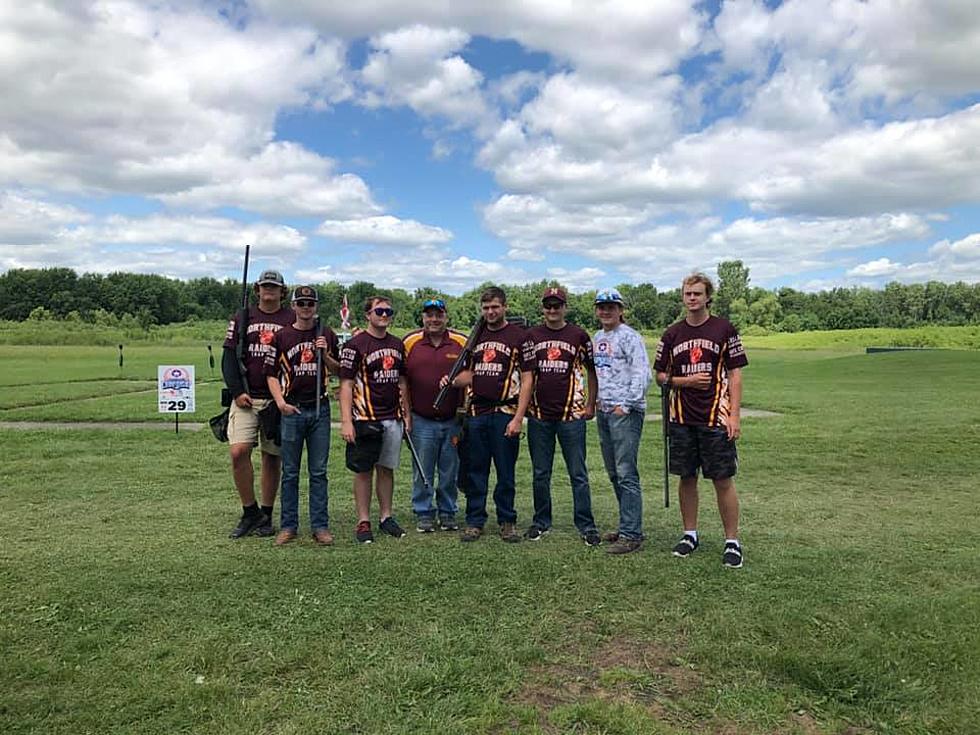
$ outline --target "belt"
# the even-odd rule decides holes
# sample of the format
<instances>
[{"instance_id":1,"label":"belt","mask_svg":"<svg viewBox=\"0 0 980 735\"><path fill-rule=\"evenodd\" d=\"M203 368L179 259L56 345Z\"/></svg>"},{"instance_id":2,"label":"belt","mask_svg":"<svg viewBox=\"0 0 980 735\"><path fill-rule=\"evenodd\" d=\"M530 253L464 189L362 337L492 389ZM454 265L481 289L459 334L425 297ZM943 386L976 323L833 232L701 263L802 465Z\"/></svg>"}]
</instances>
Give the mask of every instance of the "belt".
<instances>
[{"instance_id":1,"label":"belt","mask_svg":"<svg viewBox=\"0 0 980 735\"><path fill-rule=\"evenodd\" d=\"M286 403L302 409L305 408L316 408L317 402L315 399L307 401L299 401L287 398ZM327 397L321 397L321 405L327 402Z\"/></svg>"}]
</instances>

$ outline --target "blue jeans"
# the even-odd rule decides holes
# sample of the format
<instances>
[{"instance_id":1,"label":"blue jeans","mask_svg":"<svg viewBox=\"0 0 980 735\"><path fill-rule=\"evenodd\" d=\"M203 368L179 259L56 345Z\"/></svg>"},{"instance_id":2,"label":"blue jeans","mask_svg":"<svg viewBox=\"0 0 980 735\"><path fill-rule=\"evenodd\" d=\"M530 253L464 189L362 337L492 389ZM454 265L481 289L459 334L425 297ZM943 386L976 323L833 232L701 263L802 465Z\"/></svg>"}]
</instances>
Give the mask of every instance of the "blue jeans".
<instances>
[{"instance_id":1,"label":"blue jeans","mask_svg":"<svg viewBox=\"0 0 980 735\"><path fill-rule=\"evenodd\" d=\"M468 483L465 489L467 497L466 516L466 526L482 528L486 523L488 516L486 508L491 460L496 472L496 483L493 496L496 509L498 523L516 523L517 517L515 506L515 469L520 443L519 436L509 438L504 435L504 430L513 417L501 412L468 417L467 453L469 462Z\"/></svg>"},{"instance_id":2,"label":"blue jeans","mask_svg":"<svg viewBox=\"0 0 980 735\"><path fill-rule=\"evenodd\" d=\"M566 421L554 420L540 420L528 417L528 443L533 469L533 497L535 510L532 525L544 530L552 526L551 481L556 439L560 445L571 484L575 525L580 533L595 531L596 527L591 508L591 494L586 465L586 421L582 419Z\"/></svg>"},{"instance_id":3,"label":"blue jeans","mask_svg":"<svg viewBox=\"0 0 980 735\"><path fill-rule=\"evenodd\" d=\"M329 402L323 399L318 417L314 406L303 408L301 414L283 415L281 419L281 441L282 473L281 500L281 529L297 531L299 524L298 510L299 502L299 473L304 442L307 448L307 461L309 477L309 515L312 532L329 528L328 509L328 483L326 471L331 435Z\"/></svg>"},{"instance_id":4,"label":"blue jeans","mask_svg":"<svg viewBox=\"0 0 980 735\"><path fill-rule=\"evenodd\" d=\"M633 410L628 414L619 416L612 413L598 412L596 418L604 464L613 486L620 509L619 536L626 539L642 540L642 496L638 468L638 451L644 420L644 411Z\"/></svg>"},{"instance_id":5,"label":"blue jeans","mask_svg":"<svg viewBox=\"0 0 980 735\"><path fill-rule=\"evenodd\" d=\"M455 419L436 421L413 413L411 437L417 451L421 465L430 484L428 488L424 486L418 468L414 469L413 480L412 507L417 516L434 517L437 509L441 517L454 516L457 512L457 476L459 465L458 452L453 440L459 435L459 425ZM435 489L436 507L433 507L433 488ZM438 469L438 482L435 478Z\"/></svg>"}]
</instances>

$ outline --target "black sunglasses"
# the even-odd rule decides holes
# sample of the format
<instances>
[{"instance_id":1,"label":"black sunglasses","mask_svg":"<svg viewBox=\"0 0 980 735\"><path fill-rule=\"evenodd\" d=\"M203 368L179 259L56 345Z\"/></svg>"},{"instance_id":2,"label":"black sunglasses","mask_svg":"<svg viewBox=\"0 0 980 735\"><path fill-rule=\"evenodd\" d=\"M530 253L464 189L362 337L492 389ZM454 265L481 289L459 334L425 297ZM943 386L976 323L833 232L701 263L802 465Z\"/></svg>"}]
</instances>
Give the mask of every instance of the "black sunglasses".
<instances>
[{"instance_id":1,"label":"black sunglasses","mask_svg":"<svg viewBox=\"0 0 980 735\"><path fill-rule=\"evenodd\" d=\"M294 303L299 307L314 307L318 304L316 301L308 300L299 300Z\"/></svg>"},{"instance_id":2,"label":"black sunglasses","mask_svg":"<svg viewBox=\"0 0 980 735\"><path fill-rule=\"evenodd\" d=\"M389 317L393 316L394 312L393 308L376 307L373 309L373 313L378 316L385 316Z\"/></svg>"}]
</instances>

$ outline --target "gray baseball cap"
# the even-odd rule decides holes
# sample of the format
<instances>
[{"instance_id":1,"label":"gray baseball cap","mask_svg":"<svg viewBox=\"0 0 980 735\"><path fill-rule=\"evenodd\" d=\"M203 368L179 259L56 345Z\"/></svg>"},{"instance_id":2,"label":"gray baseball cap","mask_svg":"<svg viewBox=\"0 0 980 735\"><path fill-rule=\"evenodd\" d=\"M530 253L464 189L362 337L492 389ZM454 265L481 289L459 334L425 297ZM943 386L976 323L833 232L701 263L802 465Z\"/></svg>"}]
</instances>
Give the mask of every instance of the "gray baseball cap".
<instances>
[{"instance_id":1,"label":"gray baseball cap","mask_svg":"<svg viewBox=\"0 0 980 735\"><path fill-rule=\"evenodd\" d=\"M256 282L257 285L273 285L285 288L285 282L283 276L280 272L273 270L267 270L262 272Z\"/></svg>"}]
</instances>

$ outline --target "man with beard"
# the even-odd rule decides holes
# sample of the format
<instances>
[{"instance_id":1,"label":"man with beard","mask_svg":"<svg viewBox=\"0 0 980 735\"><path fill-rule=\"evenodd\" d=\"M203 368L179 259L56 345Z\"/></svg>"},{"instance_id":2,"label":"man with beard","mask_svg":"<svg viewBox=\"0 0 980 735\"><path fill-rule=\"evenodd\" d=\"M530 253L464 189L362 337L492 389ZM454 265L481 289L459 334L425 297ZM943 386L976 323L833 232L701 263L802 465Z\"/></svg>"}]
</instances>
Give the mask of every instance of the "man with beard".
<instances>
[{"instance_id":1,"label":"man with beard","mask_svg":"<svg viewBox=\"0 0 980 735\"><path fill-rule=\"evenodd\" d=\"M403 427L400 417L404 415L407 430L411 430L411 419L406 404L405 355L403 341L387 332L394 313L390 298L385 296L370 296L363 303L368 327L346 342L341 352L340 375L341 434L347 444L346 465L354 474L355 507L358 518L354 536L359 543L371 543L375 540L370 521L370 507L373 477L379 508L379 529L389 535L399 539L406 534L393 516L394 471L399 464Z\"/></svg>"},{"instance_id":2,"label":"man with beard","mask_svg":"<svg viewBox=\"0 0 980 735\"><path fill-rule=\"evenodd\" d=\"M273 441L265 438L260 431L258 414L271 400L264 373L264 361L272 349L275 334L294 320L293 310L283 306L282 301L287 293L283 275L271 269L262 273L253 287L259 302L247 310L244 347L242 354L245 373L243 377L236 352L240 328L238 315L231 317L224 342L221 367L225 384L232 397L228 420L228 437L234 482L244 511L239 522L229 535L232 539L252 534L269 537L274 534L271 517L280 479L280 451ZM261 509L255 498L252 452L257 444L261 449Z\"/></svg>"},{"instance_id":3,"label":"man with beard","mask_svg":"<svg viewBox=\"0 0 980 735\"><path fill-rule=\"evenodd\" d=\"M738 538L739 505L734 481L738 460L735 442L741 435L740 414L742 391L741 370L748 362L738 333L730 322L709 313L714 285L706 275L696 272L682 282L682 296L687 315L665 331L657 347L655 361L658 382L670 389L669 442L670 452L669 472L680 476L678 494L684 534L673 550L674 557L687 558L698 548L698 471L713 483L725 534L722 562L726 568L740 568L743 563L742 547Z\"/></svg>"},{"instance_id":4,"label":"man with beard","mask_svg":"<svg viewBox=\"0 0 980 735\"><path fill-rule=\"evenodd\" d=\"M406 355L406 373L411 411L412 438L424 472L431 484L426 487L417 469L414 474L412 502L419 533L429 533L436 529L436 512L440 528L445 531L457 530L457 476L460 464L457 448L459 426L456 415L460 402L460 391L451 391L437 410L433 404L443 378L447 376L466 341L466 335L447 328L448 320L445 300L438 298L424 300L422 311L422 329L412 331L403 338ZM433 487L436 503L433 507Z\"/></svg>"},{"instance_id":5,"label":"man with beard","mask_svg":"<svg viewBox=\"0 0 980 735\"><path fill-rule=\"evenodd\" d=\"M330 440L330 409L327 395L328 371L338 372L338 340L336 334L328 328L318 331L316 318L319 301L316 289L311 286L300 286L294 290L292 298L295 321L277 333L273 351L266 357L265 366L268 388L281 414L281 453L283 460L281 503L281 529L275 540L275 545L282 546L295 539L298 531L299 475L303 446L306 443L309 480L309 518L314 540L321 545L332 545L334 538L329 529L327 464Z\"/></svg>"},{"instance_id":6,"label":"man with beard","mask_svg":"<svg viewBox=\"0 0 980 735\"><path fill-rule=\"evenodd\" d=\"M470 542L480 539L488 517L486 507L491 461L496 471L496 484L493 495L501 540L510 543L519 542L521 538L516 528L517 516L515 505L515 469L523 420L529 404L533 387L533 348L524 328L506 321L507 304L505 291L492 286L481 294L481 310L485 323L476 341L470 365L455 378L453 387L468 387L470 395L467 448L469 471L465 491L467 495L466 526L460 540Z\"/></svg>"},{"instance_id":7,"label":"man with beard","mask_svg":"<svg viewBox=\"0 0 980 735\"><path fill-rule=\"evenodd\" d=\"M601 541L591 510L591 493L586 465L586 422L595 416L597 385L591 338L583 329L566 321L567 297L562 288L550 287L545 290L542 299L544 323L531 329L529 335L535 351L534 386L528 418L528 441L533 471L534 518L524 537L537 542L550 530L552 523L551 482L556 440L560 444L572 490L574 523L587 546L598 547Z\"/></svg>"}]
</instances>

